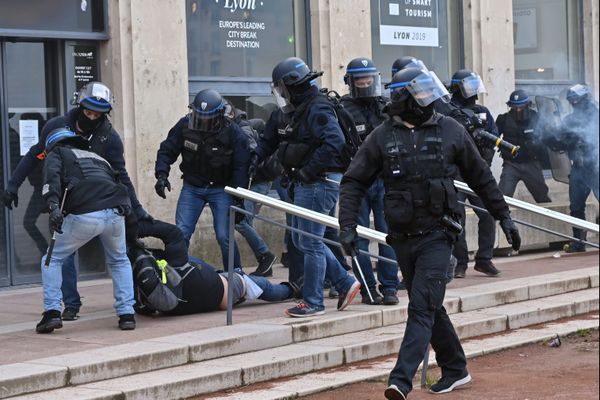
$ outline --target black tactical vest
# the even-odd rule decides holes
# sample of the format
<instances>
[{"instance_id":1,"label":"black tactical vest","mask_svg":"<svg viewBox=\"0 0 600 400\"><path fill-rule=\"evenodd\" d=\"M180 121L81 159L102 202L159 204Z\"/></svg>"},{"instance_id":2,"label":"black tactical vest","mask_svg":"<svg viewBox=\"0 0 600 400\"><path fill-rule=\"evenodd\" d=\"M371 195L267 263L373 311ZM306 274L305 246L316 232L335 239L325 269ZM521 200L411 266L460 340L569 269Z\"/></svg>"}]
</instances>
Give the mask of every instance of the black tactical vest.
<instances>
[{"instance_id":1,"label":"black tactical vest","mask_svg":"<svg viewBox=\"0 0 600 400\"><path fill-rule=\"evenodd\" d=\"M381 98L374 99L373 104L368 108L352 98L344 96L342 103L345 109L351 114L355 124L356 130L360 137L363 141L373 130L387 119L385 114L383 114L383 109L385 106L385 101Z\"/></svg>"},{"instance_id":2,"label":"black tactical vest","mask_svg":"<svg viewBox=\"0 0 600 400\"><path fill-rule=\"evenodd\" d=\"M441 218L445 215L456 217L461 211L457 201L456 191L444 155L442 145L442 139L439 126L431 126L420 130L415 134L416 143L403 143L399 129L395 127L387 133L385 144L385 155L384 166L382 175L386 190L384 201L384 209L386 221L391 231L406 234L415 234L424 233L439 226Z\"/></svg>"},{"instance_id":3,"label":"black tactical vest","mask_svg":"<svg viewBox=\"0 0 600 400\"><path fill-rule=\"evenodd\" d=\"M183 160L180 166L185 181L196 186L224 186L228 184L232 175L233 155L233 145L230 140L231 126L228 126L216 134L209 134L192 130L186 127L182 129L183 145L181 154Z\"/></svg>"},{"instance_id":4,"label":"black tactical vest","mask_svg":"<svg viewBox=\"0 0 600 400\"><path fill-rule=\"evenodd\" d=\"M530 111L530 118L526 121L518 122L510 112L498 117L497 125L503 135L503 139L508 142L520 147L517 157L507 154L503 151L501 153L504 158L511 161L520 162L528 162L538 159L538 155L535 147L536 135L534 128L536 125L538 117L534 111Z\"/></svg>"}]
</instances>

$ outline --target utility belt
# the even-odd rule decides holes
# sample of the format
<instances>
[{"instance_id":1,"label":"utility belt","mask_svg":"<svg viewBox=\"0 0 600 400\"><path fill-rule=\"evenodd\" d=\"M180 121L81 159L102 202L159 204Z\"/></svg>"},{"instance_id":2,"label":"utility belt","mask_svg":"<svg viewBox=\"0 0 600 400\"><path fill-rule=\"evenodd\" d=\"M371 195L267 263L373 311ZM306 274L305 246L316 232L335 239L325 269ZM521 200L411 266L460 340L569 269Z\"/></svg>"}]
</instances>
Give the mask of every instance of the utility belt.
<instances>
[{"instance_id":1,"label":"utility belt","mask_svg":"<svg viewBox=\"0 0 600 400\"><path fill-rule=\"evenodd\" d=\"M435 224L429 228L414 232L390 232L386 237L386 242L391 245L391 241L403 241L415 238L422 237L434 232L447 232L457 236L463 233L463 228L461 224L453 218L447 215L444 215L437 224Z\"/></svg>"},{"instance_id":2,"label":"utility belt","mask_svg":"<svg viewBox=\"0 0 600 400\"><path fill-rule=\"evenodd\" d=\"M221 188L225 186L227 186L226 185L220 182L211 181L203 180L205 179L196 178L185 175L183 177L184 182L196 187L201 188Z\"/></svg>"}]
</instances>

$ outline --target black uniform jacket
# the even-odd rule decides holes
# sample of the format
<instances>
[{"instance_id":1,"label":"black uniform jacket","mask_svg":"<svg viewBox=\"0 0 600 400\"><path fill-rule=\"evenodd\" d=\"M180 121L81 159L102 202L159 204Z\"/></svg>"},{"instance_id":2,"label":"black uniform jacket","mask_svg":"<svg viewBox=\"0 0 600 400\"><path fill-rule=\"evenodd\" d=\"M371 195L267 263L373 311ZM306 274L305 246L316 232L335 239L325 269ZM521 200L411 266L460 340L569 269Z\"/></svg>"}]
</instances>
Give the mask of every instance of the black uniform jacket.
<instances>
[{"instance_id":1,"label":"black uniform jacket","mask_svg":"<svg viewBox=\"0 0 600 400\"><path fill-rule=\"evenodd\" d=\"M410 128L397 116L385 122L372 132L358 150L342 180L341 185L339 211L340 227L356 227L359 208L367 190L383 170L384 166L386 139L389 130L398 128L402 140L406 145L416 147L421 144L419 140L419 133L429 129L441 128L442 147L446 165L447 175L453 179L459 172L466 182L482 199L486 207L497 220L509 214L508 207L487 164L480 155L475 145L464 128L454 119L435 113L431 119L419 127Z\"/></svg>"},{"instance_id":2,"label":"black uniform jacket","mask_svg":"<svg viewBox=\"0 0 600 400\"><path fill-rule=\"evenodd\" d=\"M142 208L136 196L135 190L126 169L123 144L118 134L107 119L94 131L88 139L89 146L89 150L99 155L106 160L119 175L119 180L127 187L132 209L135 211ZM51 118L44 126L41 132L39 142L30 148L26 154L21 160L14 171L7 187L12 192L17 193L18 189L26 178L44 159L46 155L45 150L45 145L48 134L54 129L66 127L76 132L76 120L78 109L74 108L65 115Z\"/></svg>"}]
</instances>

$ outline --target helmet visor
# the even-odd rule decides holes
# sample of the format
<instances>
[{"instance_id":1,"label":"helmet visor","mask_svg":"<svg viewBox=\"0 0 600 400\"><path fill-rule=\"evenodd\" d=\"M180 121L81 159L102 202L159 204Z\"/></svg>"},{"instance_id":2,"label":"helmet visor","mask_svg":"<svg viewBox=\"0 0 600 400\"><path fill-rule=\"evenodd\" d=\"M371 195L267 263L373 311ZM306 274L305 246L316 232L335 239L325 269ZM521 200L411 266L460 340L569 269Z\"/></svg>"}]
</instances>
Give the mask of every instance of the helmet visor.
<instances>
[{"instance_id":1,"label":"helmet visor","mask_svg":"<svg viewBox=\"0 0 600 400\"><path fill-rule=\"evenodd\" d=\"M359 73L350 75L349 78L350 95L354 98L364 98L381 96L382 90L381 75L377 72L366 72L364 73Z\"/></svg>"},{"instance_id":2,"label":"helmet visor","mask_svg":"<svg viewBox=\"0 0 600 400\"><path fill-rule=\"evenodd\" d=\"M287 114L293 112L295 108L291 101L291 95L284 83L281 80L276 83L272 84L272 93L278 106L282 111L283 113Z\"/></svg>"},{"instance_id":3,"label":"helmet visor","mask_svg":"<svg viewBox=\"0 0 600 400\"><path fill-rule=\"evenodd\" d=\"M400 91L405 88L415 100L419 106L424 107L428 106L436 100L441 99L446 102L448 101L449 95L448 91L435 74L430 71L423 71L418 76L407 82L394 83L389 86L392 91L392 96L394 91Z\"/></svg>"},{"instance_id":4,"label":"helmet visor","mask_svg":"<svg viewBox=\"0 0 600 400\"><path fill-rule=\"evenodd\" d=\"M579 84L573 86L568 90L567 95L566 97L570 104L576 104L582 99L589 93L589 89L586 86Z\"/></svg>"},{"instance_id":5,"label":"helmet visor","mask_svg":"<svg viewBox=\"0 0 600 400\"><path fill-rule=\"evenodd\" d=\"M474 74L468 76L462 79L459 84L460 89L462 94L464 98L469 98L482 93L487 93L486 89L482 82L480 76L474 73Z\"/></svg>"},{"instance_id":6,"label":"helmet visor","mask_svg":"<svg viewBox=\"0 0 600 400\"><path fill-rule=\"evenodd\" d=\"M105 113L110 111L112 107L113 97L111 90L104 84L97 82L93 82L86 85L79 91L76 103L88 109L93 111Z\"/></svg>"},{"instance_id":7,"label":"helmet visor","mask_svg":"<svg viewBox=\"0 0 600 400\"><path fill-rule=\"evenodd\" d=\"M219 107L212 110L204 111L191 106L190 107L191 110L188 116L189 121L188 124L189 129L205 132L216 132L221 129L224 116L224 103Z\"/></svg>"}]
</instances>

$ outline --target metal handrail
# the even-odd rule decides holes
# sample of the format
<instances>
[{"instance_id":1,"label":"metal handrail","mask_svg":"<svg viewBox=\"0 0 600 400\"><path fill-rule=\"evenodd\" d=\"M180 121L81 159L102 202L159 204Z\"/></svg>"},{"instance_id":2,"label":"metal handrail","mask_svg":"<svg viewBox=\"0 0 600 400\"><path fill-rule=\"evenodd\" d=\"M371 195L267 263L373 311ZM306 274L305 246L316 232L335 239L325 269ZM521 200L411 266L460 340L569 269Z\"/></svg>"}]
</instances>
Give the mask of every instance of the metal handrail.
<instances>
[{"instance_id":1,"label":"metal handrail","mask_svg":"<svg viewBox=\"0 0 600 400\"><path fill-rule=\"evenodd\" d=\"M506 203L511 206L521 209L546 217L564 222L572 226L597 233L599 233L599 225L594 223L570 216L564 214L556 211L551 210L520 200L508 196L504 196ZM454 183L455 187L460 191L468 194L477 196L473 190L469 188L465 182L455 180Z\"/></svg>"},{"instance_id":2,"label":"metal handrail","mask_svg":"<svg viewBox=\"0 0 600 400\"><path fill-rule=\"evenodd\" d=\"M232 195L258 203L266 205L270 207L290 214L296 216L304 218L313 222L316 222L332 228L339 229L339 224L337 218L329 216L297 206L293 204L264 195L242 188L234 188L225 186L225 192ZM359 237L371 240L381 244L387 244L386 239L387 234L366 227L358 226L357 231Z\"/></svg>"}]
</instances>

